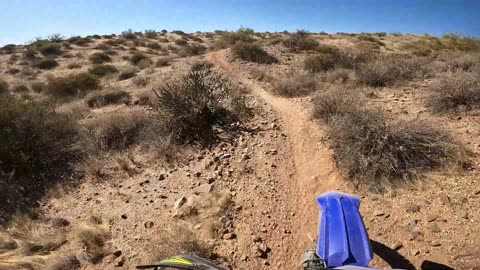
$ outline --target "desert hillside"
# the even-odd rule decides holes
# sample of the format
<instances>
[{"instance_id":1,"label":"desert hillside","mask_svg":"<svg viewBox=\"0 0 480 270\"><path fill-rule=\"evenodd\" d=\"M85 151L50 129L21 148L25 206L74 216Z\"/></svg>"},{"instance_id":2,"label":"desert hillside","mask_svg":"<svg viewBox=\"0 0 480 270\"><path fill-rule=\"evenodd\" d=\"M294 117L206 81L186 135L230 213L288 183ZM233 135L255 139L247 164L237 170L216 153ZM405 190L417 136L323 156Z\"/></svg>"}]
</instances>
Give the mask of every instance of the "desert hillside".
<instances>
[{"instance_id":1,"label":"desert hillside","mask_svg":"<svg viewBox=\"0 0 480 270\"><path fill-rule=\"evenodd\" d=\"M65 38L58 34L38 39L26 45L5 45L0 51L0 269L129 269L181 253L194 253L231 269L300 269L300 256L316 243L319 210L315 198L325 191L334 190L355 194L362 200L361 210L376 257L371 265L380 268L423 269L480 269L480 40L454 35L441 37L378 33L311 33L301 30L294 33L257 33L245 27L234 32L189 33L148 30L141 32L126 31L120 34Z\"/></svg>"}]
</instances>

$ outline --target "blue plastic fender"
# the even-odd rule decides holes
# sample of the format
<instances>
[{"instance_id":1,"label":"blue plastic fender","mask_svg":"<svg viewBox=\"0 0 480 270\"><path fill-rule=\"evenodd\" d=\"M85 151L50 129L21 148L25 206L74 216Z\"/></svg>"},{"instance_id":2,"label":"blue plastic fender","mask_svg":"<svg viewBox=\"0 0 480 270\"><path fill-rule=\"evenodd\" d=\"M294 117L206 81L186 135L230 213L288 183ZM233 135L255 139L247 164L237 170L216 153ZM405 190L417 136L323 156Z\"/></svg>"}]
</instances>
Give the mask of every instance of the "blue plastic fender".
<instances>
[{"instance_id":1,"label":"blue plastic fender","mask_svg":"<svg viewBox=\"0 0 480 270\"><path fill-rule=\"evenodd\" d=\"M317 254L325 260L327 267L336 267L348 265L367 267L373 256L369 238L363 221L359 211L360 199L351 195L338 192L327 192L316 198L321 210L321 215L317 248Z\"/></svg>"}]
</instances>

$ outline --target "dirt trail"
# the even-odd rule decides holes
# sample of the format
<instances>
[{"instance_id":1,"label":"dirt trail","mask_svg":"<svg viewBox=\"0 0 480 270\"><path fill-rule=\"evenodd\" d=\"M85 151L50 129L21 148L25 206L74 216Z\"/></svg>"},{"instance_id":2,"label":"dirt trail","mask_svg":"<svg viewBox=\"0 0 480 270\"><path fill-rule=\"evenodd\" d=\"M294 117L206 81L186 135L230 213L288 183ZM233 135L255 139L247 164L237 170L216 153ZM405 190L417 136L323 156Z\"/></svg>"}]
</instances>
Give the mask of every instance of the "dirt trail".
<instances>
[{"instance_id":1,"label":"dirt trail","mask_svg":"<svg viewBox=\"0 0 480 270\"><path fill-rule=\"evenodd\" d=\"M342 180L335 167L331 152L321 143L324 132L319 126L310 119L310 110L303 102L274 96L266 91L256 82L250 79L237 67L227 60L227 51L223 50L209 54L208 59L227 73L233 80L237 80L252 90L253 94L266 102L278 113L282 120L284 131L289 139L291 155L296 168L292 168L293 175L292 184L284 186L289 190L284 191L296 211L293 217L293 238L298 242L292 243L291 248L285 256L292 261L291 267L298 267L298 261L302 253L313 246L312 239L316 238L318 222L318 207L315 200L317 196L326 191L340 188ZM289 179L288 175L283 179Z\"/></svg>"}]
</instances>

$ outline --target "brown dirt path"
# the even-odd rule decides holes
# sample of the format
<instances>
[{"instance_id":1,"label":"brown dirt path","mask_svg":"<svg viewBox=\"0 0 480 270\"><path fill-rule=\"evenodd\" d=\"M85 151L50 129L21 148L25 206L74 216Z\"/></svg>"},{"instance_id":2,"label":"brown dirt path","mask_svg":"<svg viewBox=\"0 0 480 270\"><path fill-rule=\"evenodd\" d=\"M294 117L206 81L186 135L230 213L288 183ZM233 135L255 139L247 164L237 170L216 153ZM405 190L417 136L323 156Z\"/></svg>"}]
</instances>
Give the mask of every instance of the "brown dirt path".
<instances>
[{"instance_id":1,"label":"brown dirt path","mask_svg":"<svg viewBox=\"0 0 480 270\"><path fill-rule=\"evenodd\" d=\"M237 67L227 60L227 50L221 50L208 55L207 59L219 67L233 79L238 81L250 88L253 94L271 106L282 119L284 130L290 143L291 157L294 163L292 185L283 185L288 189L284 191L290 201L290 205L294 205L295 213L292 231L296 243L291 243L290 248L286 250L285 258L289 258L290 265L285 265L285 269L293 269L298 268L301 255L309 248L313 247L312 239L316 239L318 222L318 207L316 203L316 197L325 191L337 189L342 186L341 175L337 172L331 151L321 143L324 132L321 127L312 121L310 115L310 108L302 101L274 96L265 90L256 82L248 77Z\"/></svg>"}]
</instances>

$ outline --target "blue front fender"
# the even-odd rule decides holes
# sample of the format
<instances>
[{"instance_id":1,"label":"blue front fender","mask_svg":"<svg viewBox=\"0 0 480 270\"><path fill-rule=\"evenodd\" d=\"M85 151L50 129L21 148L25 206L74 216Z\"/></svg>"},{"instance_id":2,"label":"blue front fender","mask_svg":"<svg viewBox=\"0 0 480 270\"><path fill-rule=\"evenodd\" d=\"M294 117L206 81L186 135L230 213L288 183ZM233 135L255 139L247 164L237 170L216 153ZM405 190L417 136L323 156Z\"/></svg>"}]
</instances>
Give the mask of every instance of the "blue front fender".
<instances>
[{"instance_id":1,"label":"blue front fender","mask_svg":"<svg viewBox=\"0 0 480 270\"><path fill-rule=\"evenodd\" d=\"M348 265L367 267L373 256L368 235L366 229L359 211L360 200L352 195L336 192L326 192L316 199L321 209L321 217L318 237L317 254L324 259L328 267L336 267Z\"/></svg>"}]
</instances>

